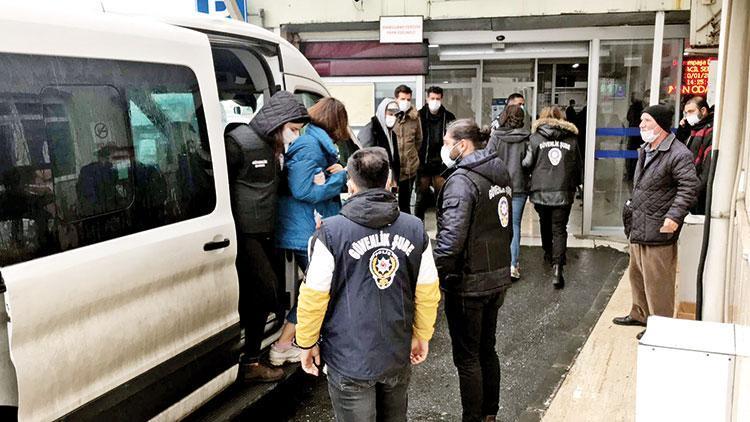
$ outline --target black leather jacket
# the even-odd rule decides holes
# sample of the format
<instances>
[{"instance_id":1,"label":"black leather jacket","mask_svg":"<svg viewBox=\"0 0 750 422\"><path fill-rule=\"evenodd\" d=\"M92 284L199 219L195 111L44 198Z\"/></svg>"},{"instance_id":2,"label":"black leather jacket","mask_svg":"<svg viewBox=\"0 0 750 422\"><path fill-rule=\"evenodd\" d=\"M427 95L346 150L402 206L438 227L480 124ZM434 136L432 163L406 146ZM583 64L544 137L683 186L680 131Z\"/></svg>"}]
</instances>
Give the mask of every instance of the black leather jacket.
<instances>
[{"instance_id":1,"label":"black leather jacket","mask_svg":"<svg viewBox=\"0 0 750 422\"><path fill-rule=\"evenodd\" d=\"M578 148L577 139L578 132L576 126L564 120L550 119L541 119L534 123L527 153L523 161L523 166L531 170L530 195L529 200L535 204L549 206L561 206L573 204L576 189L581 179L581 153Z\"/></svg>"},{"instance_id":2,"label":"black leather jacket","mask_svg":"<svg viewBox=\"0 0 750 422\"><path fill-rule=\"evenodd\" d=\"M500 291L510 285L510 244L512 237L512 191L510 177L505 165L492 153L486 150L479 150L462 159L456 170L449 176L438 198L438 230L434 254L442 288L446 293L462 296L486 296Z\"/></svg>"}]
</instances>

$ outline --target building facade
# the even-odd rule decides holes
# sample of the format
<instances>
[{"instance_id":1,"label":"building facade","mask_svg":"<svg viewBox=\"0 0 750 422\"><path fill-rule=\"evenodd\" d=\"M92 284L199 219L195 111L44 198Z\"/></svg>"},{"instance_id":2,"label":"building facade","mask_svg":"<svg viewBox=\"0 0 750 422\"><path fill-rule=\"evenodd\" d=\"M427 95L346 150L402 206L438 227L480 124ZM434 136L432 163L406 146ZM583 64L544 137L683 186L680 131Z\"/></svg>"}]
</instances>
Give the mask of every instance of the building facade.
<instances>
[{"instance_id":1,"label":"building facade","mask_svg":"<svg viewBox=\"0 0 750 422\"><path fill-rule=\"evenodd\" d=\"M488 125L500 113L509 94L523 93L530 116L535 118L545 106L556 105L565 110L573 99L585 157L584 204L581 228L583 235L622 236L620 208L629 197L639 138L640 109L656 102L675 106L675 126L679 120L683 62L690 32L690 1L574 1L570 2L449 0L443 1L328 1L324 2L282 1L252 1L250 21L281 33L301 49L325 80L332 94L347 104L355 130L367 123L380 99L393 95L393 89L401 83L413 87L416 107L422 107L426 88L435 84L445 90L444 105L459 117L472 117L481 125ZM380 44L380 16L423 16L422 43Z\"/></svg>"}]
</instances>

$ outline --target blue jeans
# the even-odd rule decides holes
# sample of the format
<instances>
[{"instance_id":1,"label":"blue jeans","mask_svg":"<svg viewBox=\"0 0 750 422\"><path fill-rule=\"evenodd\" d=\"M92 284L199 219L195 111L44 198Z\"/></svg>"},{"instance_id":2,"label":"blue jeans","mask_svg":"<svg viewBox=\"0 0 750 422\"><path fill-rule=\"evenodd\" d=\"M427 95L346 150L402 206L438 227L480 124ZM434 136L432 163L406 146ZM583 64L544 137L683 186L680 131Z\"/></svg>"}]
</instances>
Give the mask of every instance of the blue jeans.
<instances>
[{"instance_id":1,"label":"blue jeans","mask_svg":"<svg viewBox=\"0 0 750 422\"><path fill-rule=\"evenodd\" d=\"M511 266L518 268L518 259L520 251L521 225L524 210L528 197L526 193L520 194L513 194L512 201L512 212L513 236L511 244Z\"/></svg>"},{"instance_id":2,"label":"blue jeans","mask_svg":"<svg viewBox=\"0 0 750 422\"><path fill-rule=\"evenodd\" d=\"M295 253L294 254L295 260L300 270L304 273L306 273L309 264L309 260L307 255L307 251L299 251L295 250L291 252ZM297 324L297 304L296 300L294 305L288 314L286 318L288 322L293 324ZM299 291L300 283L298 279L296 287L298 288L295 290Z\"/></svg>"},{"instance_id":3,"label":"blue jeans","mask_svg":"<svg viewBox=\"0 0 750 422\"><path fill-rule=\"evenodd\" d=\"M337 422L403 422L407 421L408 395L408 389L411 372L410 366L394 375L375 380L357 380L351 379L338 373L329 366L328 371L328 389Z\"/></svg>"}]
</instances>

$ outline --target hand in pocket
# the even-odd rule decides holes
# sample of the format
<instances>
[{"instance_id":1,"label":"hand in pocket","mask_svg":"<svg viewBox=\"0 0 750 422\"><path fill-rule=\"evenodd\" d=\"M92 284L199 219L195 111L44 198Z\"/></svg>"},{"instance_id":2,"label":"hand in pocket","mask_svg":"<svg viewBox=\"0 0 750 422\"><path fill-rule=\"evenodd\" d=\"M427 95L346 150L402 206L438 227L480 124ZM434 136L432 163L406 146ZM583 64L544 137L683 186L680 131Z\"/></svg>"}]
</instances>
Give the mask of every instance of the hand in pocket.
<instances>
[{"instance_id":1,"label":"hand in pocket","mask_svg":"<svg viewBox=\"0 0 750 422\"><path fill-rule=\"evenodd\" d=\"M676 222L668 218L665 218L663 225L660 229L660 233L670 234L676 232L679 226Z\"/></svg>"}]
</instances>

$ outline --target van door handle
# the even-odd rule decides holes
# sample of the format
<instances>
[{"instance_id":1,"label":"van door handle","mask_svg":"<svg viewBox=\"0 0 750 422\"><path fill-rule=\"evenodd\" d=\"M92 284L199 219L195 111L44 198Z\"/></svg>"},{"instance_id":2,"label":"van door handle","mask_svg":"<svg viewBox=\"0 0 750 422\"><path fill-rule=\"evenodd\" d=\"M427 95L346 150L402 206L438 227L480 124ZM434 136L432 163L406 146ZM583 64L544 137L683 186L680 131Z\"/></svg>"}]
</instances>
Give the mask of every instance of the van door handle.
<instances>
[{"instance_id":1,"label":"van door handle","mask_svg":"<svg viewBox=\"0 0 750 422\"><path fill-rule=\"evenodd\" d=\"M218 241L214 241L204 244L203 250L206 251L212 251L221 249L226 248L230 245L230 240L225 238L224 240Z\"/></svg>"}]
</instances>

